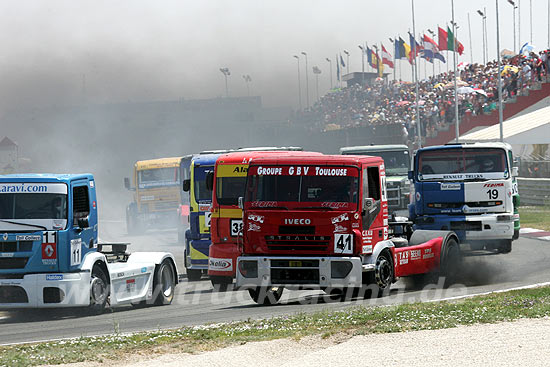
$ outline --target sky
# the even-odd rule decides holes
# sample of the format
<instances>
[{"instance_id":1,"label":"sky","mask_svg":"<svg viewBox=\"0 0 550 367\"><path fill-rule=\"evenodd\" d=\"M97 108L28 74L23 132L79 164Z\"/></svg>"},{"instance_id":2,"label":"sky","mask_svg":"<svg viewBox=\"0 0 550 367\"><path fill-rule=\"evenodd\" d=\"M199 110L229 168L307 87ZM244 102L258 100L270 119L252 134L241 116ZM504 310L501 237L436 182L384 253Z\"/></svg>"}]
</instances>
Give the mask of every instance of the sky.
<instances>
[{"instance_id":1,"label":"sky","mask_svg":"<svg viewBox=\"0 0 550 367\"><path fill-rule=\"evenodd\" d=\"M357 45L383 42L386 48L390 49L389 37L400 35L405 39L408 30L412 30L411 0L376 1L372 0L261 0L214 0L146 1L134 0L106 1L42 0L14 1L2 0L0 4L0 44L4 46L0 61L0 114L12 108L146 101L213 98L225 96L224 78L219 68L229 67L228 90L231 97L247 96L247 90L243 75L251 75L250 94L261 96L265 107L290 106L294 108L298 106L298 64L293 55L299 55L303 105L307 104L304 51L308 54L309 104L317 98L315 78L310 68L317 66L323 71L319 76L319 95L326 93L330 86L328 57L334 61L335 55L347 50L350 54L349 71L361 71L361 52ZM495 0L455 0L455 19L459 26L458 37L467 50L458 62L482 61L481 17L476 13L476 9L487 8L488 47L490 58L496 58L496 27ZM521 0L521 43L530 41L529 7L532 1L533 17L533 44L540 49L548 46L548 0ZM416 33L446 25L451 19L451 0L415 0ZM500 0L501 49L514 49L512 6L506 1ZM473 52L471 56L468 32L468 13L470 13ZM407 62L402 60L404 78L410 74ZM424 74L423 64L419 64L420 76Z\"/></svg>"}]
</instances>

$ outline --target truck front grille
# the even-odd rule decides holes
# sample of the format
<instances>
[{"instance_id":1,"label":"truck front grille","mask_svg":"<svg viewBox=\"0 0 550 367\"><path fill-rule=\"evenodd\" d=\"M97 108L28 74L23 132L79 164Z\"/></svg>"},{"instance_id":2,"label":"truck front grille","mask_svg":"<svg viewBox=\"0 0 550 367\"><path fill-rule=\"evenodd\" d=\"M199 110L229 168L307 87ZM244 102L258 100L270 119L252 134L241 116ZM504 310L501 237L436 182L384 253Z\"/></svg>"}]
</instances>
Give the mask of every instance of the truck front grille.
<instances>
[{"instance_id":1,"label":"truck front grille","mask_svg":"<svg viewBox=\"0 0 550 367\"><path fill-rule=\"evenodd\" d=\"M477 231L481 231L482 229L482 225L481 221L452 221L450 224L451 228L450 229L454 231L455 230Z\"/></svg>"},{"instance_id":2,"label":"truck front grille","mask_svg":"<svg viewBox=\"0 0 550 367\"><path fill-rule=\"evenodd\" d=\"M18 286L0 286L0 303L28 303L28 297L25 291L22 287Z\"/></svg>"},{"instance_id":3,"label":"truck front grille","mask_svg":"<svg viewBox=\"0 0 550 367\"><path fill-rule=\"evenodd\" d=\"M8 241L6 242L0 242L0 252L31 252L32 250L33 245L33 241Z\"/></svg>"},{"instance_id":4,"label":"truck front grille","mask_svg":"<svg viewBox=\"0 0 550 367\"><path fill-rule=\"evenodd\" d=\"M271 268L271 280L272 284L319 284L319 270L315 268L304 269L302 268L288 268L284 269L276 268Z\"/></svg>"},{"instance_id":5,"label":"truck front grille","mask_svg":"<svg viewBox=\"0 0 550 367\"><path fill-rule=\"evenodd\" d=\"M25 267L28 260L28 257L13 257L11 258L0 258L0 269L21 269Z\"/></svg>"},{"instance_id":6,"label":"truck front grille","mask_svg":"<svg viewBox=\"0 0 550 367\"><path fill-rule=\"evenodd\" d=\"M269 236L265 236L265 238L268 249L276 251L326 251L329 245L331 237L329 236L299 235L273 235Z\"/></svg>"},{"instance_id":7,"label":"truck front grille","mask_svg":"<svg viewBox=\"0 0 550 367\"><path fill-rule=\"evenodd\" d=\"M179 205L180 204L176 201L156 201L154 204L155 211L156 210L166 210L177 209Z\"/></svg>"}]
</instances>

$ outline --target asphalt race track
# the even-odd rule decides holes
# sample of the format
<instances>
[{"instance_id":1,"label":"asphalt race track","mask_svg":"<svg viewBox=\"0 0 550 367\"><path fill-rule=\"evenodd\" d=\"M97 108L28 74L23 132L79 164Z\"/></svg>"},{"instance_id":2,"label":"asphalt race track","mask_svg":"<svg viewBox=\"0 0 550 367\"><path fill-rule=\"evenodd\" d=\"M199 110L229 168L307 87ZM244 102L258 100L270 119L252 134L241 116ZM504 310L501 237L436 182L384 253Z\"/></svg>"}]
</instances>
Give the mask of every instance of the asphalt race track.
<instances>
[{"instance_id":1,"label":"asphalt race track","mask_svg":"<svg viewBox=\"0 0 550 367\"><path fill-rule=\"evenodd\" d=\"M279 304L274 306L257 306L244 291L213 292L209 281L205 279L198 282L188 282L185 277L177 287L175 300L170 306L137 308L130 307L119 307L93 317L78 309L56 310L29 310L0 313L0 344L5 344L104 334L118 332L123 333L164 328L175 328L185 325L193 325L268 317L299 312L311 312L324 309L341 309L358 305L381 305L420 301L428 301L518 287L550 281L550 242L523 237L514 242L512 253L505 255L496 255L471 257L465 258L460 284L446 289L432 285L423 290L407 288L405 282L400 281L393 285L391 295L376 299L354 299L343 301L331 299L320 291L308 291L286 290ZM126 235L124 223L114 221L100 223L102 241L132 241L131 251L171 251L176 257L180 273L184 272L183 263L183 247L177 243L177 232L169 230L150 232L138 237L130 237Z\"/></svg>"}]
</instances>

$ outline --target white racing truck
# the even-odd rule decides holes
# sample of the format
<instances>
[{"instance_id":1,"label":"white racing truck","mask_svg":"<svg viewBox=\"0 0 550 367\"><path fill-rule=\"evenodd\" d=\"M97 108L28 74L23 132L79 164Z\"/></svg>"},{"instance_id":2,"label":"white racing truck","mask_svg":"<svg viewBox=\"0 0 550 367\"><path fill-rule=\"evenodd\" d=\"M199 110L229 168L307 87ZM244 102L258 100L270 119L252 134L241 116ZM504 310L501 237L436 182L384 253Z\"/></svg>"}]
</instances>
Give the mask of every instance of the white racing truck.
<instances>
[{"instance_id":1,"label":"white racing truck","mask_svg":"<svg viewBox=\"0 0 550 367\"><path fill-rule=\"evenodd\" d=\"M150 303L159 305L171 303L178 280L176 264L172 254L161 252L145 252L130 254L126 252L127 243L98 244L98 217L94 176L87 174L72 175L34 174L0 176L0 308L7 309L87 306L95 312L101 312L107 305L136 304Z\"/></svg>"}]
</instances>

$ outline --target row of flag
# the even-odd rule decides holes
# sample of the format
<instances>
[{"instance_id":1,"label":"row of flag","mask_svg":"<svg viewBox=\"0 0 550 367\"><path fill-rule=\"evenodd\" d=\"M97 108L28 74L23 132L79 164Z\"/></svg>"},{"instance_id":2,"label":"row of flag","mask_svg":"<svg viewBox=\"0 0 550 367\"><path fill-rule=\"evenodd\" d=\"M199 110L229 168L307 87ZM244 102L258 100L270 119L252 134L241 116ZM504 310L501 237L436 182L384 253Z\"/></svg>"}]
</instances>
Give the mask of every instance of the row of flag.
<instances>
[{"instance_id":1,"label":"row of flag","mask_svg":"<svg viewBox=\"0 0 550 367\"><path fill-rule=\"evenodd\" d=\"M440 52L445 50L457 52L462 55L464 51L464 45L455 39L454 35L449 27L445 30L438 26L438 42L424 34L419 44L410 32L409 37L410 46L400 36L394 39L388 38L394 45L394 59L386 49L382 43L380 53L377 46L369 47L364 48L368 63L370 66L378 71L380 77L383 73L384 65L394 69L394 65L393 60L407 59L412 66L416 57L419 56L427 61L433 63L435 58L445 63L445 58ZM340 66L345 67L345 61L340 54L336 59L337 63L337 77L340 81Z\"/></svg>"}]
</instances>

